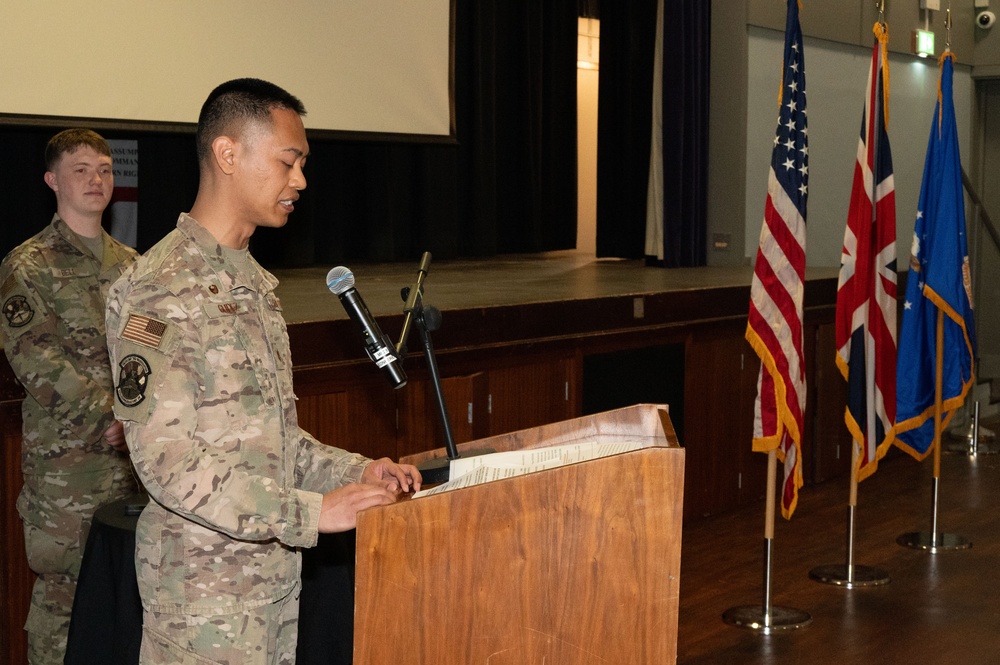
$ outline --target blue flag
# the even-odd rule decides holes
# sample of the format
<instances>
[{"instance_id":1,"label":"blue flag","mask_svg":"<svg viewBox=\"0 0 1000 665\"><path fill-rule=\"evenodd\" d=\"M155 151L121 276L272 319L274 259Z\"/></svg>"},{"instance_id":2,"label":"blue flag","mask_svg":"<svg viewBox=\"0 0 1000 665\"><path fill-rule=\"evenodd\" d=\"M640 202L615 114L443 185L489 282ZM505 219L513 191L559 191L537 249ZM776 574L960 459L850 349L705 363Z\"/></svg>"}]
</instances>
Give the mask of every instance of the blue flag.
<instances>
[{"instance_id":1,"label":"blue flag","mask_svg":"<svg viewBox=\"0 0 1000 665\"><path fill-rule=\"evenodd\" d=\"M955 410L962 405L974 378L975 340L970 266L968 256L960 158L953 100L953 53L947 52L942 56L938 99L930 134L916 219L899 341L897 372L897 409L896 444L919 460L927 457L934 440L934 416L937 354L942 353L942 429L946 426ZM939 310L943 313L944 329L941 349L936 346L936 325Z\"/></svg>"}]
</instances>

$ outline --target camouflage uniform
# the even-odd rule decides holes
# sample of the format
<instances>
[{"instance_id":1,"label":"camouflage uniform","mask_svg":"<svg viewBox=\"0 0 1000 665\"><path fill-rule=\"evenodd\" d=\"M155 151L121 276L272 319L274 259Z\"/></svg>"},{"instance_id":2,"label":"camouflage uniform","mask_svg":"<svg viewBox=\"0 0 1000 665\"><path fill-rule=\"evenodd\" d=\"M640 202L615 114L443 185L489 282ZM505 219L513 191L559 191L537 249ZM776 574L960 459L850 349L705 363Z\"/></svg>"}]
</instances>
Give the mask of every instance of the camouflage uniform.
<instances>
[{"instance_id":1,"label":"camouflage uniform","mask_svg":"<svg viewBox=\"0 0 1000 665\"><path fill-rule=\"evenodd\" d=\"M137 253L103 233L103 260L96 259L58 214L44 230L12 251L0 266L0 296L4 317L0 320L4 349L13 370L26 392L22 408L23 425L22 466L24 484L16 504L24 525L28 564L38 575L25 628L28 632L30 663L62 662L83 547L95 508L135 490L126 455L114 451L101 437L112 424L113 384L106 344L104 312L108 288L134 260Z\"/></svg>"},{"instance_id":2,"label":"camouflage uniform","mask_svg":"<svg viewBox=\"0 0 1000 665\"><path fill-rule=\"evenodd\" d=\"M187 662L195 652L217 663L294 662L301 548L316 545L323 493L359 479L370 459L322 444L298 427L287 331L274 290L278 281L250 258L247 272L233 264L211 234L185 213L175 229L139 260L111 290L107 317L111 358L118 375L114 411L124 423L133 463L152 500L138 522L136 562L140 594L144 609L143 662Z\"/></svg>"}]
</instances>

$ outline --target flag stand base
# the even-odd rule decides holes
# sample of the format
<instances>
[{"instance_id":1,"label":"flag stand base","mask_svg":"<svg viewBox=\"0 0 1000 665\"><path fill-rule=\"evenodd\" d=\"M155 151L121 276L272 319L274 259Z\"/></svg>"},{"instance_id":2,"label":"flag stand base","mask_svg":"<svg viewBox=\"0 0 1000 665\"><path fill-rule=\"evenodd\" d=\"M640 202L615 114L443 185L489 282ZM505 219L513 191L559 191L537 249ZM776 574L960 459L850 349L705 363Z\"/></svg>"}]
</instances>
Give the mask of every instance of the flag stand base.
<instances>
[{"instance_id":1,"label":"flag stand base","mask_svg":"<svg viewBox=\"0 0 1000 665\"><path fill-rule=\"evenodd\" d=\"M764 595L762 603L758 605L747 605L730 608L723 613L722 619L727 624L758 631L766 635L778 632L788 631L807 626L812 620L808 613L797 609L775 606L771 603L771 575L773 564L773 538L767 536L764 540ZM768 484L772 489L775 476L775 450L768 452ZM769 505L768 516L773 514L773 503L774 492L770 491L768 501ZM774 526L769 524L769 531Z\"/></svg>"},{"instance_id":2,"label":"flag stand base","mask_svg":"<svg viewBox=\"0 0 1000 665\"><path fill-rule=\"evenodd\" d=\"M889 583L890 579L887 572L878 568L862 565L832 564L817 567L809 571L809 578L819 582L849 588L883 585Z\"/></svg>"},{"instance_id":3,"label":"flag stand base","mask_svg":"<svg viewBox=\"0 0 1000 665\"><path fill-rule=\"evenodd\" d=\"M978 442L974 444L972 441L962 441L949 444L944 452L965 454L971 456L987 454L996 454L1000 453L1000 447L992 443Z\"/></svg>"},{"instance_id":4,"label":"flag stand base","mask_svg":"<svg viewBox=\"0 0 1000 665\"><path fill-rule=\"evenodd\" d=\"M809 572L809 577L815 581L849 588L873 586L887 584L890 580L888 573L880 569L854 563L854 543L857 491L857 483L856 476L852 476L851 491L851 499L847 514L847 558L845 564L837 564L825 565L814 568ZM858 468L859 447L855 445L852 460L852 468Z\"/></svg>"},{"instance_id":5,"label":"flag stand base","mask_svg":"<svg viewBox=\"0 0 1000 665\"><path fill-rule=\"evenodd\" d=\"M931 553L967 549L971 548L972 544L968 539L960 535L939 532L934 534L927 532L910 532L897 537L897 544L916 549L923 549Z\"/></svg>"},{"instance_id":6,"label":"flag stand base","mask_svg":"<svg viewBox=\"0 0 1000 665\"><path fill-rule=\"evenodd\" d=\"M769 616L765 614L763 607L759 605L748 605L731 608L724 612L723 619L727 624L759 631L764 634L769 634L781 631L789 631L810 625L812 618L808 613L797 609L773 606Z\"/></svg>"},{"instance_id":7,"label":"flag stand base","mask_svg":"<svg viewBox=\"0 0 1000 665\"><path fill-rule=\"evenodd\" d=\"M947 452L953 452L962 453L974 456L980 454L993 454L1000 453L1000 448L993 444L983 440L995 440L995 432L979 425L979 404L977 400L974 404L974 411L972 419L967 427L953 429L949 434L949 438L956 440L948 446Z\"/></svg>"}]
</instances>

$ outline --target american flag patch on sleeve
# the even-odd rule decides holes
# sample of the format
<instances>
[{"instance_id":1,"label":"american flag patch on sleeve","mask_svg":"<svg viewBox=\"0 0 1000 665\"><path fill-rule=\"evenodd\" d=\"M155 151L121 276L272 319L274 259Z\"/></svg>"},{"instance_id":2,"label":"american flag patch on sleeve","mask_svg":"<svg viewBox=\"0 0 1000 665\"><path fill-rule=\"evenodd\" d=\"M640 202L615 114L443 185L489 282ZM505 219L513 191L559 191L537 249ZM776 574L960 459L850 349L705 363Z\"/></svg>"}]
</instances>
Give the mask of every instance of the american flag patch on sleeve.
<instances>
[{"instance_id":1,"label":"american flag patch on sleeve","mask_svg":"<svg viewBox=\"0 0 1000 665\"><path fill-rule=\"evenodd\" d=\"M13 273L5 279L3 283L0 287L0 298L5 298L17 285L17 281Z\"/></svg>"},{"instance_id":2,"label":"american flag patch on sleeve","mask_svg":"<svg viewBox=\"0 0 1000 665\"><path fill-rule=\"evenodd\" d=\"M130 314L122 333L121 337L152 348L158 348L167 327L167 323L142 315Z\"/></svg>"}]
</instances>

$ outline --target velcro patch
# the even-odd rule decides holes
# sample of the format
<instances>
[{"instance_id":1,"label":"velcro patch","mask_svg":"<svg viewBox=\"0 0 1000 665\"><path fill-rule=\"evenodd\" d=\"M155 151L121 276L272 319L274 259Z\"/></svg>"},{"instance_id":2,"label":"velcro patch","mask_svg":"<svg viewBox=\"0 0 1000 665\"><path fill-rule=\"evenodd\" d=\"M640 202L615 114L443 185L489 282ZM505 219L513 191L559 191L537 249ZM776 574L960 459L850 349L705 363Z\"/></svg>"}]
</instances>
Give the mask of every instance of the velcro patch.
<instances>
[{"instance_id":1,"label":"velcro patch","mask_svg":"<svg viewBox=\"0 0 1000 665\"><path fill-rule=\"evenodd\" d=\"M154 349L159 348L160 343L167 328L167 324L147 316L136 314L130 314L127 322L120 337Z\"/></svg>"},{"instance_id":2,"label":"velcro patch","mask_svg":"<svg viewBox=\"0 0 1000 665\"><path fill-rule=\"evenodd\" d=\"M222 302L216 301L207 301L202 304L202 308L207 318L214 319L236 315L245 315L248 311L247 307L244 302L231 300Z\"/></svg>"},{"instance_id":3,"label":"velcro patch","mask_svg":"<svg viewBox=\"0 0 1000 665\"><path fill-rule=\"evenodd\" d=\"M144 401L151 374L151 369L147 360L138 354L129 354L119 362L119 376L116 388L116 395L119 402L126 407L133 407Z\"/></svg>"},{"instance_id":4,"label":"velcro patch","mask_svg":"<svg viewBox=\"0 0 1000 665\"><path fill-rule=\"evenodd\" d=\"M269 308L273 311L282 311L282 307L279 298L272 291L265 295L265 300Z\"/></svg>"},{"instance_id":5,"label":"velcro patch","mask_svg":"<svg viewBox=\"0 0 1000 665\"><path fill-rule=\"evenodd\" d=\"M27 325L32 319L34 315L34 311L25 296L18 294L7 299L4 303L2 308L3 314L10 327L15 328L19 328Z\"/></svg>"},{"instance_id":6,"label":"velcro patch","mask_svg":"<svg viewBox=\"0 0 1000 665\"><path fill-rule=\"evenodd\" d=\"M17 285L17 280L14 274L12 273L5 279L3 283L0 287L0 299L6 298L10 293Z\"/></svg>"}]
</instances>

